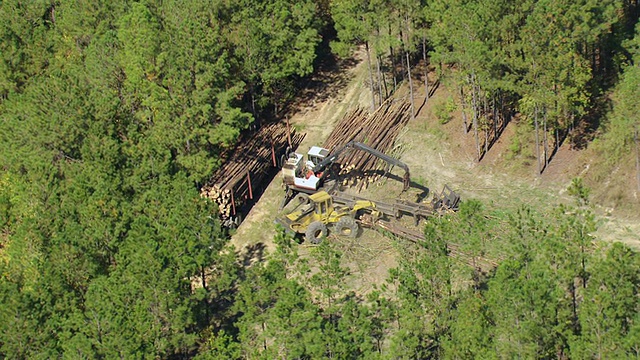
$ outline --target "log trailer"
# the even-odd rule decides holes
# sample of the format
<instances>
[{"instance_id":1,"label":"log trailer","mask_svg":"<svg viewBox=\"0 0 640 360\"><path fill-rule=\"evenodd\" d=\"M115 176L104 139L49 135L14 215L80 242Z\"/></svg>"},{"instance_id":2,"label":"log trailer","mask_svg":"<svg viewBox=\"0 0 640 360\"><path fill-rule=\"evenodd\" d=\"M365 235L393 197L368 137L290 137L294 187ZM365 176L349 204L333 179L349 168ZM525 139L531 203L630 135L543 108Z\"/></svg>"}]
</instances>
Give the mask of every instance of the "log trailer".
<instances>
[{"instance_id":1,"label":"log trailer","mask_svg":"<svg viewBox=\"0 0 640 360\"><path fill-rule=\"evenodd\" d=\"M328 149L316 146L312 146L308 152L306 160L302 154L291 152L286 160L282 159L282 169L283 183L286 188L286 193L283 205L292 197L297 193L313 194L320 190L323 186L328 173L331 166L344 151L351 149L357 149L373 155L388 163L388 172L392 166L397 166L401 168L405 171L403 178L403 191L406 191L410 185L410 172L408 166L401 161L359 142L351 141L330 154Z\"/></svg>"}]
</instances>

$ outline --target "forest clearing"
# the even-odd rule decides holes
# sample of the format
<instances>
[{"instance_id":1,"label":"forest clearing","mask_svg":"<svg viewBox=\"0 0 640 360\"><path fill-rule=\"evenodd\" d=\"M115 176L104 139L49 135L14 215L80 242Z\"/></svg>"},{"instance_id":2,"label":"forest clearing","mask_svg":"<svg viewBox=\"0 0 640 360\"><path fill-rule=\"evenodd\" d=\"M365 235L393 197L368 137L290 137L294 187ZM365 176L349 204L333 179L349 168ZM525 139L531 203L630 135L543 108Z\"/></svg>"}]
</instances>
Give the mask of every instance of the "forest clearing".
<instances>
[{"instance_id":1,"label":"forest clearing","mask_svg":"<svg viewBox=\"0 0 640 360\"><path fill-rule=\"evenodd\" d=\"M429 104L422 107L414 119L410 121L394 148L399 150L400 159L407 162L412 170L412 177L418 179L430 188L439 189L446 184L452 185L466 198L476 198L491 202L496 207L514 208L521 204L528 204L538 208L548 204L573 201L566 192L573 178L583 175L589 169L586 151L577 149L571 150L567 144L563 146L556 157L559 164L552 162L548 171L536 177L534 165L513 170L502 159L509 154L507 144L513 140L513 125L509 126L488 154L485 161L479 163L474 160L474 150L471 135L458 130L463 129L460 110L452 113L453 120L442 126L434 114L433 104L444 102L450 94L444 86L435 87ZM323 142L333 128L333 124L351 115L351 111L365 109L370 101L364 81L366 75L363 48L355 56L357 66L343 70L350 75L348 86L337 94L331 89L331 84L324 84L331 96L319 95L324 99L291 115L291 124L307 134L298 148L305 149ZM284 193L281 176L277 174L261 199L250 212L243 223L231 238L236 247L251 246L261 243L269 250L273 250L274 229L268 230L278 209L273 205L279 203ZM620 241L640 250L640 213L633 210L619 213L601 206L599 212L601 226L598 234L600 239ZM389 199L392 194L401 195L397 185L389 180L378 189L366 190L363 193L376 198L383 194ZM417 103L424 104L424 93L421 87L416 90ZM406 88L400 88L398 98L407 100L408 92ZM437 74L430 72L431 83L436 83ZM416 197L415 191L410 194L401 194L406 197Z\"/></svg>"}]
</instances>

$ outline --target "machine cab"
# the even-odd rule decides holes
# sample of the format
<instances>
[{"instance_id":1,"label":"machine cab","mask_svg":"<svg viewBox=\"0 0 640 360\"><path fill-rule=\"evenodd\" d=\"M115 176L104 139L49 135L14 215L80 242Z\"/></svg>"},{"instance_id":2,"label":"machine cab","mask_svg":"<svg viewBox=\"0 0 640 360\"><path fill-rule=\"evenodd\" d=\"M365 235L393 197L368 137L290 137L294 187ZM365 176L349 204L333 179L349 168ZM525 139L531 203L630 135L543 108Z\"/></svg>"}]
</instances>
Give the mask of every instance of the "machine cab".
<instances>
[{"instance_id":1,"label":"machine cab","mask_svg":"<svg viewBox=\"0 0 640 360\"><path fill-rule=\"evenodd\" d=\"M309 151L307 155L307 166L311 165L311 169L323 161L325 160L325 159L329 154L329 150L316 146L312 146Z\"/></svg>"},{"instance_id":2,"label":"machine cab","mask_svg":"<svg viewBox=\"0 0 640 360\"><path fill-rule=\"evenodd\" d=\"M312 195L309 197L311 201L314 205L314 210L317 216L323 220L328 218L333 211L333 202L331 196L327 193L322 191Z\"/></svg>"},{"instance_id":3,"label":"machine cab","mask_svg":"<svg viewBox=\"0 0 640 360\"><path fill-rule=\"evenodd\" d=\"M316 146L312 146L308 152L306 161L303 160L303 155L296 153L291 153L285 164L283 165L282 172L284 184L295 187L296 189L306 191L317 191L321 183L322 174L318 174L318 177L313 171L315 166L325 160L329 155L329 150Z\"/></svg>"}]
</instances>

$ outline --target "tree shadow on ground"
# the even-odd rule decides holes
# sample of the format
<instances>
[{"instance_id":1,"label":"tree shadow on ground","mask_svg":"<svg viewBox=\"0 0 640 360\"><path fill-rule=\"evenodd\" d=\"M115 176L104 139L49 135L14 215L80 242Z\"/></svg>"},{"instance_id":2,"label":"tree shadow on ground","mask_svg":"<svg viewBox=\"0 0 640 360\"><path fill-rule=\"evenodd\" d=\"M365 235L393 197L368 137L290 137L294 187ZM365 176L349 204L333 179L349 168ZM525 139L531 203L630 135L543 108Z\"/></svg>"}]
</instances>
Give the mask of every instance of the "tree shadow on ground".
<instances>
[{"instance_id":1,"label":"tree shadow on ground","mask_svg":"<svg viewBox=\"0 0 640 360\"><path fill-rule=\"evenodd\" d=\"M299 80L296 84L296 96L286 104L284 116L290 117L294 114L306 108L312 108L318 103L324 102L346 88L351 78L347 72L360 62L355 57L339 58L332 54L327 41L321 45L315 67L316 69L313 74Z\"/></svg>"},{"instance_id":2,"label":"tree shadow on ground","mask_svg":"<svg viewBox=\"0 0 640 360\"><path fill-rule=\"evenodd\" d=\"M571 149L581 150L586 148L589 143L594 139L602 121L611 110L612 106L611 100L603 96L593 101L593 105L587 112L583 118L579 119L569 132L569 139Z\"/></svg>"},{"instance_id":3,"label":"tree shadow on ground","mask_svg":"<svg viewBox=\"0 0 640 360\"><path fill-rule=\"evenodd\" d=\"M238 257L241 261L244 268L248 267L255 263L263 261L265 256L265 251L266 247L264 243L260 242L259 243L248 245L245 249L245 253L238 253Z\"/></svg>"}]
</instances>

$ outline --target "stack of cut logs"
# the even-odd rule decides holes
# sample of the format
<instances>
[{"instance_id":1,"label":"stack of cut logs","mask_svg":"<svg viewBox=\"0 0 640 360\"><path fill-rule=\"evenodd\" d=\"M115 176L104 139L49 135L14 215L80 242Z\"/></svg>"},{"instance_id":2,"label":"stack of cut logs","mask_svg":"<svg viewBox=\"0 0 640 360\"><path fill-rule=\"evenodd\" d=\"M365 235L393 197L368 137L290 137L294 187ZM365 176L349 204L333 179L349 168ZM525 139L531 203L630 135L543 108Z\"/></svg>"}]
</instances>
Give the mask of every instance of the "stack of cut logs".
<instances>
[{"instance_id":1,"label":"stack of cut logs","mask_svg":"<svg viewBox=\"0 0 640 360\"><path fill-rule=\"evenodd\" d=\"M296 149L306 135L288 131L289 126L281 123L270 123L263 126L256 132L240 140L238 144L223 162L222 166L214 173L208 183L201 190L201 196L209 198L218 204L220 216L224 223L228 222L232 217L236 215L242 205L249 199L253 199L257 189L262 187L266 175L273 173L274 169L280 166L280 159L285 154L290 142L290 149Z\"/></svg>"},{"instance_id":2,"label":"stack of cut logs","mask_svg":"<svg viewBox=\"0 0 640 360\"><path fill-rule=\"evenodd\" d=\"M323 146L331 153L341 146L355 140L391 156L390 152L398 135L410 119L410 104L403 100L390 99L383 103L372 115L362 109L357 109L347 114L337 125ZM361 189L377 179L384 171L386 163L378 158L368 153L356 149L343 153L337 160L341 167L340 174L343 179L343 185L353 186L358 185Z\"/></svg>"}]
</instances>

